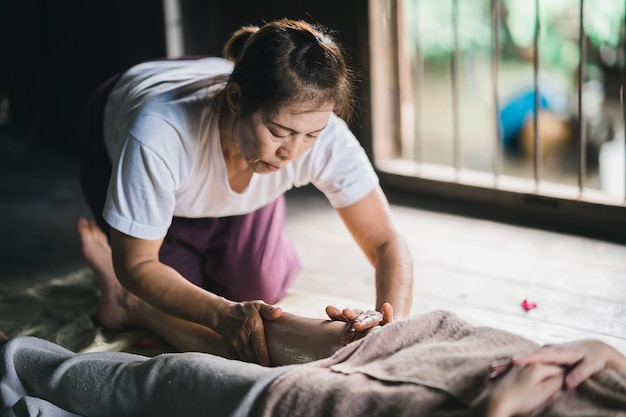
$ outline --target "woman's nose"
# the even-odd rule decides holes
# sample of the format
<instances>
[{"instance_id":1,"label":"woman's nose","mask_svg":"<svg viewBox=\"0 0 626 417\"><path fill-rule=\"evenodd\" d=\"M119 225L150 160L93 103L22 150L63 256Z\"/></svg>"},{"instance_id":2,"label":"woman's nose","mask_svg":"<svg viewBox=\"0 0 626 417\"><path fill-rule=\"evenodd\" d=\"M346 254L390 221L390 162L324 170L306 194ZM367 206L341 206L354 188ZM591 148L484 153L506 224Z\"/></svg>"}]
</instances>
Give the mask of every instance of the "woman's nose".
<instances>
[{"instance_id":1,"label":"woman's nose","mask_svg":"<svg viewBox=\"0 0 626 417\"><path fill-rule=\"evenodd\" d=\"M291 160L295 159L298 155L299 145L299 138L294 136L295 137L291 137L284 141L278 149L277 154L279 157L285 160Z\"/></svg>"}]
</instances>

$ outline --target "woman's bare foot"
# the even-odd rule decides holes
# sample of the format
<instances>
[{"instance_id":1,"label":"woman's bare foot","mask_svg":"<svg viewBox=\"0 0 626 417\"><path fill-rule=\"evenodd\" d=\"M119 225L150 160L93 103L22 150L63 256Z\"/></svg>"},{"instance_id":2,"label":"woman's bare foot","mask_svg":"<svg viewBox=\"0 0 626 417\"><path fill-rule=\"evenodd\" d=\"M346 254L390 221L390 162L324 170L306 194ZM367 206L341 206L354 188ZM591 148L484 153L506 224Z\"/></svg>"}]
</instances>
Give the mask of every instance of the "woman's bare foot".
<instances>
[{"instance_id":1,"label":"woman's bare foot","mask_svg":"<svg viewBox=\"0 0 626 417\"><path fill-rule=\"evenodd\" d=\"M9 341L9 339L6 335L6 334L1 331L0 332L0 346L4 345L5 343Z\"/></svg>"},{"instance_id":2,"label":"woman's bare foot","mask_svg":"<svg viewBox=\"0 0 626 417\"><path fill-rule=\"evenodd\" d=\"M107 237L95 222L81 217L77 223L76 228L80 239L82 256L93 271L98 281L101 293L99 302L98 319L102 327L110 331L118 331L130 326L151 330L175 347L182 351L203 351L225 356L225 348L221 336L205 326L172 317L158 310L125 289L118 280L114 270L111 249Z\"/></svg>"},{"instance_id":3,"label":"woman's bare foot","mask_svg":"<svg viewBox=\"0 0 626 417\"><path fill-rule=\"evenodd\" d=\"M137 298L122 287L117 278L113 266L111 249L106 236L95 221L79 217L76 227L80 242L82 255L88 265L93 271L98 281L101 294L99 303L98 316L101 325L106 329L112 331L120 331L125 325L132 324L132 310L140 302Z\"/></svg>"}]
</instances>

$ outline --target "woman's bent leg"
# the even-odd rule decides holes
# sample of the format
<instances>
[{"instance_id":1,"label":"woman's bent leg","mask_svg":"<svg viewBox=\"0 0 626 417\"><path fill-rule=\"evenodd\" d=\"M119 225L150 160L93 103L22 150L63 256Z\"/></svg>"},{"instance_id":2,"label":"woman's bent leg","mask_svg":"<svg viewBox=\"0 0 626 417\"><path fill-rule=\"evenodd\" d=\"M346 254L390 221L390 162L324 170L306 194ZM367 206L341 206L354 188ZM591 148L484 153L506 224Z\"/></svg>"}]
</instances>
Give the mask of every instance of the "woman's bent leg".
<instances>
[{"instance_id":1,"label":"woman's bent leg","mask_svg":"<svg viewBox=\"0 0 626 417\"><path fill-rule=\"evenodd\" d=\"M159 256L161 261L177 270L185 278L209 291L234 301L264 300L269 303L275 303L282 298L300 269L300 265L295 249L284 231L285 217L285 198L281 197L273 202L249 214L219 218L204 218L200 219L174 218L171 226L160 250Z\"/></svg>"},{"instance_id":2,"label":"woman's bent leg","mask_svg":"<svg viewBox=\"0 0 626 417\"><path fill-rule=\"evenodd\" d=\"M238 301L259 299L271 304L278 302L284 295L300 270L300 263L293 245L285 231L286 204L284 196L280 196L277 200L246 216L236 216L224 219L229 230L223 237L224 252L221 258L207 258L205 265L205 277L213 280L212 282L225 297Z\"/></svg>"}]
</instances>

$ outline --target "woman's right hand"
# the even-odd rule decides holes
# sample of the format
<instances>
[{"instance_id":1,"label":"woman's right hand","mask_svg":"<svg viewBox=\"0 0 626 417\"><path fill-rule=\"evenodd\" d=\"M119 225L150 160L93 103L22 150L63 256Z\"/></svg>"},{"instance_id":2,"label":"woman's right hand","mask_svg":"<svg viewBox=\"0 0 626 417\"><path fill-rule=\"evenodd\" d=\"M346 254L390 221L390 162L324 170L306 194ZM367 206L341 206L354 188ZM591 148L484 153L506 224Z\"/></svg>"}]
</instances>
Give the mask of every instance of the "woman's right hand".
<instances>
[{"instance_id":1,"label":"woman's right hand","mask_svg":"<svg viewBox=\"0 0 626 417\"><path fill-rule=\"evenodd\" d=\"M231 302L219 311L219 319L216 331L222 336L227 347L227 353L231 358L249 362L257 363L264 366L270 366L270 359L266 341L263 320L275 320L281 317L283 309L260 301L249 301L247 302Z\"/></svg>"},{"instance_id":2,"label":"woman's right hand","mask_svg":"<svg viewBox=\"0 0 626 417\"><path fill-rule=\"evenodd\" d=\"M344 346L353 341L361 338L378 328L393 321L393 309L390 303L384 303L381 308L382 313L374 310L369 310L365 311L355 308L348 308L340 309L334 306L330 305L326 307L326 313L332 321L343 321L347 323L345 328L340 337L340 344Z\"/></svg>"}]
</instances>

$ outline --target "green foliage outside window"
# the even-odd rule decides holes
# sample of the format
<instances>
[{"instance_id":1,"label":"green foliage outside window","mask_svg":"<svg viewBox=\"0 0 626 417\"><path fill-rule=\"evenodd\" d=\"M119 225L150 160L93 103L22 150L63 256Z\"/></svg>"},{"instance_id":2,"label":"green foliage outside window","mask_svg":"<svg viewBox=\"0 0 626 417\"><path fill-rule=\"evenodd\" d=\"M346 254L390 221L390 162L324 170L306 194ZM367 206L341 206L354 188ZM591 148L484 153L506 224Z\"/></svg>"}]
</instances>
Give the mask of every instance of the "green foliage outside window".
<instances>
[{"instance_id":1,"label":"green foliage outside window","mask_svg":"<svg viewBox=\"0 0 626 417\"><path fill-rule=\"evenodd\" d=\"M404 8L405 22L409 37L418 43L422 56L427 60L448 59L455 46L454 38L455 4L458 36L458 47L461 52L467 54L482 52L490 53L493 47L491 0L405 0L403 4ZM540 41L540 59L543 67L557 68L569 73L575 69L579 62L578 35L580 0L539 0L541 32ZM624 0L586 0L584 12L584 28L593 47L618 49L624 36L624 20L625 4ZM511 51L532 46L535 32L535 21L536 17L534 0L500 0L501 13L500 26L500 39L503 59ZM414 51L407 51L410 55Z\"/></svg>"}]
</instances>

